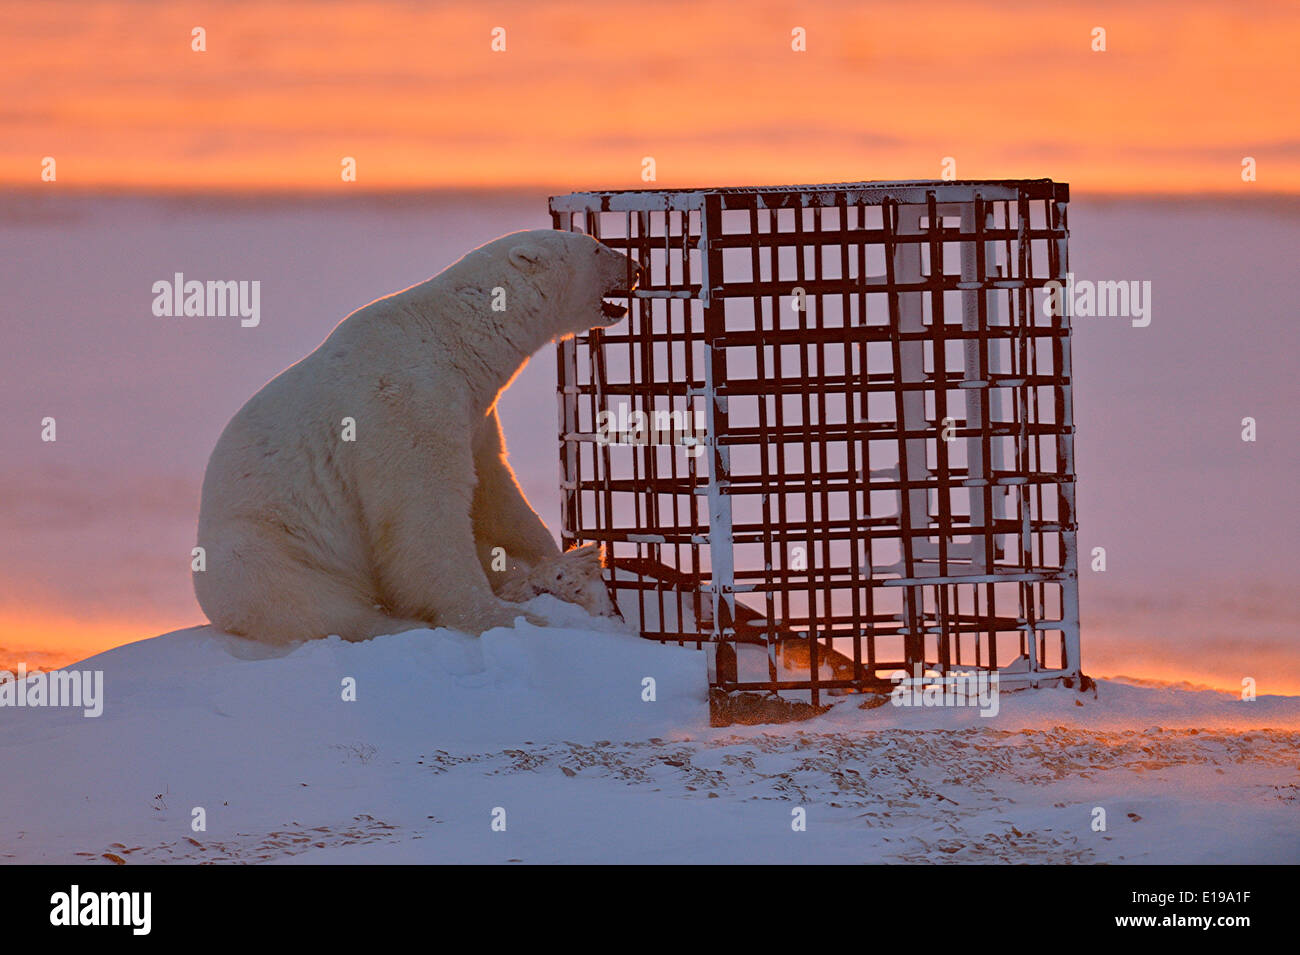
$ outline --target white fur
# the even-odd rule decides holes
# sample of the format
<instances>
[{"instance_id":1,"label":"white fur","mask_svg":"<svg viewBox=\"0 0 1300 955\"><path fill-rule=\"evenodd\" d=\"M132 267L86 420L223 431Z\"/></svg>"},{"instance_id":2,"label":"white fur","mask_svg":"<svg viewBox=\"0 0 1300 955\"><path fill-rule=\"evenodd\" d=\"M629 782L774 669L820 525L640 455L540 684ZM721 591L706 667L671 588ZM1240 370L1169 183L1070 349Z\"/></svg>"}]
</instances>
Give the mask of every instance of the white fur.
<instances>
[{"instance_id":1,"label":"white fur","mask_svg":"<svg viewBox=\"0 0 1300 955\"><path fill-rule=\"evenodd\" d=\"M197 600L214 624L227 631L278 645L336 634L349 640L439 624L474 633L511 623L523 610L494 596L484 568L493 547L504 547L509 559L527 567L559 556L552 537L522 494L506 461L495 400L534 352L550 340L614 323L601 313L601 297L627 290L628 259L581 234L537 229L488 242L422 284L380 299L346 317L316 350L269 382L232 419L216 444L203 483L198 542L206 551L206 570L193 574ZM344 417L356 421L356 441L342 441ZM506 310L492 311L493 289L505 289Z\"/></svg>"},{"instance_id":2,"label":"white fur","mask_svg":"<svg viewBox=\"0 0 1300 955\"><path fill-rule=\"evenodd\" d=\"M615 616L617 612L604 582L603 551L599 545L589 544L570 549L564 553L543 559L531 566L521 564L510 568L502 577L501 583L493 585L500 596L510 601L525 602L541 593L548 593L581 606L594 616Z\"/></svg>"}]
</instances>

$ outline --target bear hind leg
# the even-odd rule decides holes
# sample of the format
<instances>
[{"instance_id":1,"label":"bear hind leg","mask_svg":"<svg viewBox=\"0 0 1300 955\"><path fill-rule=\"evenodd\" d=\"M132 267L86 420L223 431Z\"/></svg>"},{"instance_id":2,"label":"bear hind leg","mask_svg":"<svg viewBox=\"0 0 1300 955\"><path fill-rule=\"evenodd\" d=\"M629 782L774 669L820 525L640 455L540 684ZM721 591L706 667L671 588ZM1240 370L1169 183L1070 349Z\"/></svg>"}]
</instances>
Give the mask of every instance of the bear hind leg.
<instances>
[{"instance_id":1,"label":"bear hind leg","mask_svg":"<svg viewBox=\"0 0 1300 955\"><path fill-rule=\"evenodd\" d=\"M195 575L196 595L212 623L222 630L272 645L290 645L335 634L348 641L363 641L375 636L431 626L430 622L390 615L371 598L324 571L304 564L253 537L246 538L239 547L210 550L210 565L206 573Z\"/></svg>"}]
</instances>

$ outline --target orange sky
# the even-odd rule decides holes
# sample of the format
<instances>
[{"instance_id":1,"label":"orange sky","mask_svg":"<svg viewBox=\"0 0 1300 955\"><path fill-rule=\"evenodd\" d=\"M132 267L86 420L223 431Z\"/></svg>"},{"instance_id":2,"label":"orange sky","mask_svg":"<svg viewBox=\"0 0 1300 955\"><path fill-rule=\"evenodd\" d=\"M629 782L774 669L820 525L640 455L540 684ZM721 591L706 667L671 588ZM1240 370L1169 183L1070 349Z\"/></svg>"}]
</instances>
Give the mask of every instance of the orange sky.
<instances>
[{"instance_id":1,"label":"orange sky","mask_svg":"<svg viewBox=\"0 0 1300 955\"><path fill-rule=\"evenodd\" d=\"M376 190L451 187L627 188L641 186L642 158L655 158L659 186L940 177L943 157L953 157L960 178L1040 177L1069 181L1077 192L1300 193L1300 73L1294 65L1300 33L1300 3L1107 0L870 3L859 0L736 3L678 0L650 4L489 0L485 2L42 2L3 0L0 20L0 188L183 190ZM161 611L126 615L32 599L24 580L11 601L0 580L0 669L18 653L30 665L47 665L199 620L197 610L180 621ZM1152 657L1141 673L1216 682L1213 671ZM357 158L359 182L341 182L340 159ZM42 157L57 160L57 182L41 183ZM1244 156L1258 161L1258 182L1241 182ZM207 52L191 51L191 29L205 28ZM506 53L490 50L493 27L506 29ZM790 50L795 26L807 31L807 53ZM1107 52L1091 51L1093 28L1106 29Z\"/></svg>"},{"instance_id":2,"label":"orange sky","mask_svg":"<svg viewBox=\"0 0 1300 955\"><path fill-rule=\"evenodd\" d=\"M905 2L722 3L697 0L634 4L580 2L390 3L371 2L211 3L110 2L54 3L7 0L0 23L0 181L40 186L41 159L53 155L64 187L314 189L521 185L628 187L639 185L642 156L654 156L660 186L885 178L937 178L943 157L953 156L960 178L1051 176L1085 190L1191 192L1300 192L1300 85L1293 55L1300 32L1300 4L1192 2ZM345 186L338 175L344 155L357 158L358 183ZM1258 183L1242 184L1243 156L1258 160ZM192 27L207 29L207 52L190 51ZM791 51L792 28L807 30L807 53ZM1091 52L1091 30L1105 27L1107 52ZM506 53L491 51L491 30L506 30Z\"/></svg>"}]
</instances>

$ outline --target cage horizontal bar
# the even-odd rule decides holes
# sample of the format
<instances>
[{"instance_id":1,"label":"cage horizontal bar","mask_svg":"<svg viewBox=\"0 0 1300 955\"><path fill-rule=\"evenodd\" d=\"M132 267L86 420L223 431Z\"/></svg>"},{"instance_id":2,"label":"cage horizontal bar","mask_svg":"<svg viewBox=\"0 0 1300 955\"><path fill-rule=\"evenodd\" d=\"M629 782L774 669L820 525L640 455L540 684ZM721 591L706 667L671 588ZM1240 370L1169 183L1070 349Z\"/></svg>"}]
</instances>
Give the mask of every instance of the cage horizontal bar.
<instances>
[{"instance_id":1,"label":"cage horizontal bar","mask_svg":"<svg viewBox=\"0 0 1300 955\"><path fill-rule=\"evenodd\" d=\"M1069 197L1069 185L1046 179L1030 180L937 180L867 181L825 184L642 190L615 190L578 192L549 198L550 213L669 211L703 211L707 199L716 197L722 209L833 207L839 205L878 205L888 201L911 205L925 204L932 196L938 203L973 202L978 197L986 201L1051 200L1065 203Z\"/></svg>"}]
</instances>

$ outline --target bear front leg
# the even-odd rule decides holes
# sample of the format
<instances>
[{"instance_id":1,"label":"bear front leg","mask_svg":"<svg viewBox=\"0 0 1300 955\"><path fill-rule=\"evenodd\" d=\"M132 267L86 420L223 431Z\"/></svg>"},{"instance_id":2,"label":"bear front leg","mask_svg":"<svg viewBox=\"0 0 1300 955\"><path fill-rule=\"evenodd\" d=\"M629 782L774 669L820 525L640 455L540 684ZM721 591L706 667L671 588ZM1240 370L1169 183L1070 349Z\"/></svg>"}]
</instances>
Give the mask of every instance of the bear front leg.
<instances>
[{"instance_id":1,"label":"bear front leg","mask_svg":"<svg viewBox=\"0 0 1300 955\"><path fill-rule=\"evenodd\" d=\"M493 408L485 417L475 436L474 466L477 479L471 510L475 540L481 565L495 589L506 579L559 556L560 551L546 526L525 498L508 463L497 410ZM493 567L495 548L504 549L507 570L503 572Z\"/></svg>"},{"instance_id":2,"label":"bear front leg","mask_svg":"<svg viewBox=\"0 0 1300 955\"><path fill-rule=\"evenodd\" d=\"M540 626L547 621L495 596L478 561L470 513L473 491L473 465L469 449L444 446L411 462L387 459L383 473L362 485L375 489L364 503L379 584L387 607L394 616L420 619L475 635L497 626L512 626L516 617L521 616Z\"/></svg>"}]
</instances>

